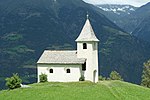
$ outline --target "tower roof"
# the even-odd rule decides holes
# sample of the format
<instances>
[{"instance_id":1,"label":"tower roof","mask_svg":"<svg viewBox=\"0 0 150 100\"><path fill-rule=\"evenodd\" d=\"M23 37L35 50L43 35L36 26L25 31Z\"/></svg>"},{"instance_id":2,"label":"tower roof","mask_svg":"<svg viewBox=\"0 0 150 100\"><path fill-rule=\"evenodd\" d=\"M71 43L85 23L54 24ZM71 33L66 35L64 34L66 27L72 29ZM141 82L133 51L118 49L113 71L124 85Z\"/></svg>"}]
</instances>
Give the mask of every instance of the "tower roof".
<instances>
[{"instance_id":1,"label":"tower roof","mask_svg":"<svg viewBox=\"0 0 150 100\"><path fill-rule=\"evenodd\" d=\"M80 34L76 40L76 42L81 41L97 41L98 42L99 41L95 35L95 34L92 27L90 23L90 21L88 17L88 16L87 14L87 19L83 28Z\"/></svg>"}]
</instances>

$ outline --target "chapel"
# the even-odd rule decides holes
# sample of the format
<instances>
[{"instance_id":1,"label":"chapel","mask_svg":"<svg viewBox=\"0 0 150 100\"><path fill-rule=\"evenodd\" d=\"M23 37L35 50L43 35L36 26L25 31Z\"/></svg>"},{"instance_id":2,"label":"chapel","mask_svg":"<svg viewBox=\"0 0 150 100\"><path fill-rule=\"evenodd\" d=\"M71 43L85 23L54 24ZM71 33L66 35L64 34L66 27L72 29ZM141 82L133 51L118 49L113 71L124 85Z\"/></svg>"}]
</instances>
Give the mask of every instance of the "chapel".
<instances>
[{"instance_id":1,"label":"chapel","mask_svg":"<svg viewBox=\"0 0 150 100\"><path fill-rule=\"evenodd\" d=\"M38 82L40 81L39 77L42 73L47 75L47 80L50 82L75 82L79 81L79 79L84 77L84 79L93 82L98 82L98 43L99 41L95 34L91 25L90 22L88 15L85 23L81 31L81 32L75 41L77 44L77 50L45 50L39 59L37 63L37 70L38 78Z\"/></svg>"}]
</instances>

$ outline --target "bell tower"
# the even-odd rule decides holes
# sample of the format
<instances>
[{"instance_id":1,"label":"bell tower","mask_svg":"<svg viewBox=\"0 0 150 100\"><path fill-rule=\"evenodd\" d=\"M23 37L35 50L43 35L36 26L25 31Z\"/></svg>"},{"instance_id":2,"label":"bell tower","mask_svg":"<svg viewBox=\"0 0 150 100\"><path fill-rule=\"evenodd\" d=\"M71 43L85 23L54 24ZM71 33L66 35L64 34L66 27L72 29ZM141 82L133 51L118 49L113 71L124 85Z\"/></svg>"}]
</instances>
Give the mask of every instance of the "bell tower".
<instances>
[{"instance_id":1,"label":"bell tower","mask_svg":"<svg viewBox=\"0 0 150 100\"><path fill-rule=\"evenodd\" d=\"M86 81L87 80L94 82L98 82L98 43L99 41L95 35L95 34L92 27L90 23L89 16L87 13L87 19L84 26L83 27L82 31L81 32L76 40L77 44L77 57L80 58L85 58L86 60L85 66L86 68L85 67L83 71L84 75Z\"/></svg>"}]
</instances>

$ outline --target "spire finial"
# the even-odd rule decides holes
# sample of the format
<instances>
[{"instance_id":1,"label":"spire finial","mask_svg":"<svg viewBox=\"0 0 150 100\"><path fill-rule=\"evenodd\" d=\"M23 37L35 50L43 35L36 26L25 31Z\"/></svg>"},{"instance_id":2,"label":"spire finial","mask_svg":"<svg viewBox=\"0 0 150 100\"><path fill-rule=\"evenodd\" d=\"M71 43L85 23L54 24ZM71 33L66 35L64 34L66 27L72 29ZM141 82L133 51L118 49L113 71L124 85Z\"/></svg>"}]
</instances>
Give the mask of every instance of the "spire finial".
<instances>
[{"instance_id":1,"label":"spire finial","mask_svg":"<svg viewBox=\"0 0 150 100\"><path fill-rule=\"evenodd\" d=\"M87 10L87 19L89 19L89 15Z\"/></svg>"}]
</instances>

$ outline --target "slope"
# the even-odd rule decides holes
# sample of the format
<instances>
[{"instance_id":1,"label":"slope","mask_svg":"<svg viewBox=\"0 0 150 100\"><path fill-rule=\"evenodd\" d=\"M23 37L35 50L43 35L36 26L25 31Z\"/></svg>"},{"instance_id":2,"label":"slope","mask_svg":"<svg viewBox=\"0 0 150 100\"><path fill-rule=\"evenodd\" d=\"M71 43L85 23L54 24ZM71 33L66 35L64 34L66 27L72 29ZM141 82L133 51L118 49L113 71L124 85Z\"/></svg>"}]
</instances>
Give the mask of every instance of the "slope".
<instances>
[{"instance_id":1,"label":"slope","mask_svg":"<svg viewBox=\"0 0 150 100\"><path fill-rule=\"evenodd\" d=\"M134 35L140 39L141 39L150 43L150 16L148 16L145 18L144 19L137 27L133 32L133 36Z\"/></svg>"},{"instance_id":2,"label":"slope","mask_svg":"<svg viewBox=\"0 0 150 100\"><path fill-rule=\"evenodd\" d=\"M123 29L128 32L133 32L138 26L146 17L150 15L150 2L142 6L137 9L136 10L136 11L132 13L128 16L125 16L122 21L125 23L122 25L122 27Z\"/></svg>"},{"instance_id":3,"label":"slope","mask_svg":"<svg viewBox=\"0 0 150 100\"><path fill-rule=\"evenodd\" d=\"M30 88L17 89L13 90L6 90L0 91L0 99L7 100L36 100L44 100L42 99L49 100L72 100L114 100L149 100L150 96L150 89L139 86L133 84L117 81L102 81L104 82L94 83L88 82L70 83L48 83L32 84Z\"/></svg>"},{"instance_id":4,"label":"slope","mask_svg":"<svg viewBox=\"0 0 150 100\"><path fill-rule=\"evenodd\" d=\"M146 17L150 15L150 3L148 3L140 7L137 7L139 8L133 6L127 5L106 5L108 4L104 5L95 5L104 11L101 11L101 13L102 13L108 17L109 19L115 23L120 27L125 30L125 31L130 33L134 31L138 26Z\"/></svg>"}]
</instances>

